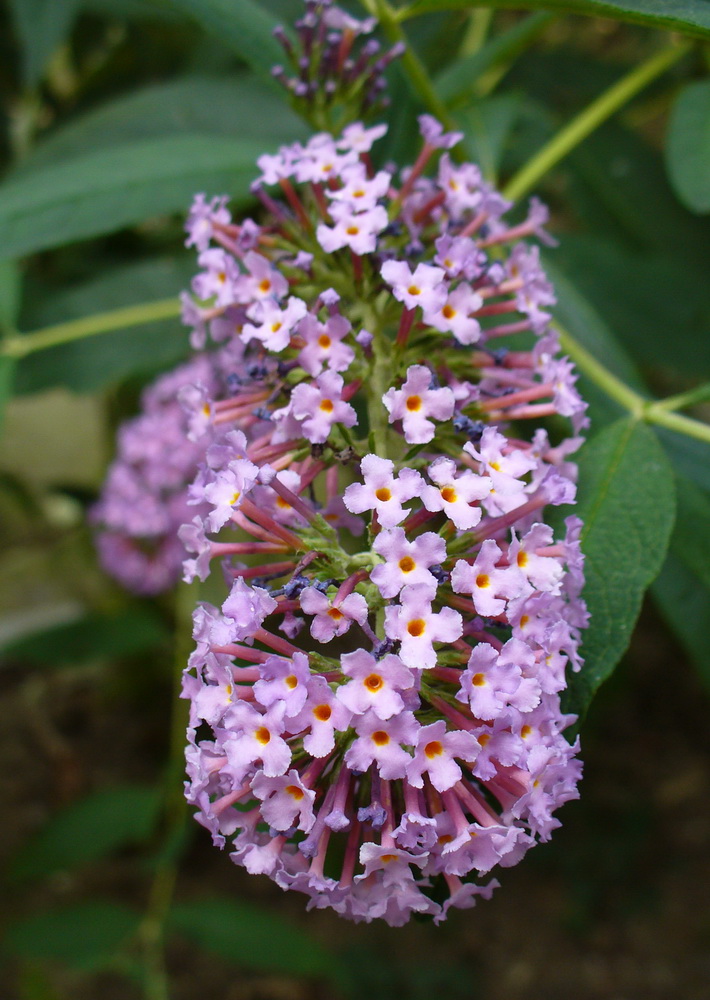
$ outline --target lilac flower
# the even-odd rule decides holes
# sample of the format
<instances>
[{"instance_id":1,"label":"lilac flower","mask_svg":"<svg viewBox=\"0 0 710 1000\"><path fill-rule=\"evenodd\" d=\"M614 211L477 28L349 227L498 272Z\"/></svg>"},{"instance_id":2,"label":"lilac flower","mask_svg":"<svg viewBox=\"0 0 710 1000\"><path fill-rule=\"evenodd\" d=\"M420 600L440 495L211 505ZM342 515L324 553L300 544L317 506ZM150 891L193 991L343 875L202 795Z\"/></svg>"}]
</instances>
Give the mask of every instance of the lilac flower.
<instances>
[{"instance_id":1,"label":"lilac flower","mask_svg":"<svg viewBox=\"0 0 710 1000\"><path fill-rule=\"evenodd\" d=\"M262 802L261 811L265 820L273 829L284 832L294 827L308 834L315 820L313 806L316 794L313 790L305 786L298 771L292 770L286 774L275 777L268 777L262 772L255 777L251 786L256 797Z\"/></svg>"},{"instance_id":2,"label":"lilac flower","mask_svg":"<svg viewBox=\"0 0 710 1000\"><path fill-rule=\"evenodd\" d=\"M231 641L238 640L251 642L253 634L260 628L264 620L276 607L276 601L261 587L251 587L239 576L234 582L229 595L222 605L222 609L230 635Z\"/></svg>"},{"instance_id":3,"label":"lilac flower","mask_svg":"<svg viewBox=\"0 0 710 1000\"><path fill-rule=\"evenodd\" d=\"M367 510L375 510L382 528L393 527L404 519L407 513L403 507L404 503L420 495L423 484L421 476L415 470L404 468L398 477L393 474L394 462L369 454L361 461L361 469L364 479L364 484L354 483L347 487L344 493L343 500L347 509L354 513L361 513Z\"/></svg>"},{"instance_id":4,"label":"lilac flower","mask_svg":"<svg viewBox=\"0 0 710 1000\"><path fill-rule=\"evenodd\" d=\"M409 310L420 306L429 313L434 313L444 305L447 295L447 289L443 280L445 275L443 269L426 264L418 264L413 273L404 261L388 260L382 265L381 272L382 276L391 287L395 298L403 303Z\"/></svg>"},{"instance_id":5,"label":"lilac flower","mask_svg":"<svg viewBox=\"0 0 710 1000\"><path fill-rule=\"evenodd\" d=\"M353 714L362 715L371 710L380 719L385 720L402 711L406 704L400 692L412 690L414 683L414 676L410 670L406 668L399 657L389 654L379 661L361 649L341 656L342 674L353 679L336 690L336 696Z\"/></svg>"},{"instance_id":6,"label":"lilac flower","mask_svg":"<svg viewBox=\"0 0 710 1000\"><path fill-rule=\"evenodd\" d=\"M436 310L424 310L424 321L442 332L451 332L459 343L466 345L476 343L481 337L481 325L473 315L482 305L483 301L478 293L473 290L469 284L462 283L450 292L444 303Z\"/></svg>"},{"instance_id":7,"label":"lilac flower","mask_svg":"<svg viewBox=\"0 0 710 1000\"><path fill-rule=\"evenodd\" d=\"M441 124L432 116L427 114L422 114L418 119L421 134L426 144L431 147L443 149L449 149L462 140L464 134L457 132L445 133Z\"/></svg>"},{"instance_id":8,"label":"lilac flower","mask_svg":"<svg viewBox=\"0 0 710 1000\"><path fill-rule=\"evenodd\" d=\"M229 735L224 741L224 749L229 765L237 782L241 783L250 771L250 766L257 761L261 762L264 776L275 777L285 773L291 762L291 751L281 735L284 731L284 707L279 703L275 703L264 715L252 706L241 702L231 708L229 723Z\"/></svg>"},{"instance_id":9,"label":"lilac flower","mask_svg":"<svg viewBox=\"0 0 710 1000\"><path fill-rule=\"evenodd\" d=\"M494 540L486 539L482 544L481 548L473 564L460 560L454 565L450 582L455 593L471 594L476 611L483 616L494 617L503 613L506 607L506 600L517 596L522 592L525 581L518 567L501 567L497 565L503 553Z\"/></svg>"},{"instance_id":10,"label":"lilac flower","mask_svg":"<svg viewBox=\"0 0 710 1000\"><path fill-rule=\"evenodd\" d=\"M456 474L456 465L451 459L439 457L429 466L428 476L436 486L424 485L421 495L422 502L428 511L443 511L459 530L469 530L479 522L481 515L480 508L472 505L488 497L492 488L490 479L486 476L480 476L470 472L465 472L460 476Z\"/></svg>"},{"instance_id":11,"label":"lilac flower","mask_svg":"<svg viewBox=\"0 0 710 1000\"><path fill-rule=\"evenodd\" d=\"M289 718L299 714L308 698L308 686L310 675L307 655L296 652L290 661L274 655L266 659L260 668L260 678L253 686L254 695L261 705L268 709L272 704L283 704L285 717Z\"/></svg>"},{"instance_id":12,"label":"lilac flower","mask_svg":"<svg viewBox=\"0 0 710 1000\"><path fill-rule=\"evenodd\" d=\"M389 638L399 640L401 644L399 655L406 666L419 670L435 667L436 654L433 648L433 642L453 642L461 636L463 630L461 614L450 608L443 608L437 613L432 610L433 591L426 583L406 586L400 596L402 604L388 607L385 612L385 633Z\"/></svg>"},{"instance_id":13,"label":"lilac flower","mask_svg":"<svg viewBox=\"0 0 710 1000\"><path fill-rule=\"evenodd\" d=\"M354 349L341 341L350 333L351 326L348 320L339 314L329 317L325 323L320 322L309 312L300 322L298 332L305 340L305 345L298 355L298 362L310 376L318 376L325 366L337 372L345 371L355 358Z\"/></svg>"},{"instance_id":14,"label":"lilac flower","mask_svg":"<svg viewBox=\"0 0 710 1000\"><path fill-rule=\"evenodd\" d=\"M408 368L406 381L399 390L393 388L383 395L383 402L389 414L389 421L402 420L405 439L409 444L421 444L429 442L434 436L435 430L433 419L440 421L449 420L453 415L455 400L452 390L448 388L431 388L431 372L425 365L415 365Z\"/></svg>"},{"instance_id":15,"label":"lilac flower","mask_svg":"<svg viewBox=\"0 0 710 1000\"><path fill-rule=\"evenodd\" d=\"M366 620L368 612L367 602L361 594L352 593L341 600L335 599L331 602L325 595L314 587L307 587L301 593L300 600L302 609L306 614L314 616L310 628L312 637L323 644L329 642L336 636L340 636L347 632L354 621L361 623Z\"/></svg>"},{"instance_id":16,"label":"lilac flower","mask_svg":"<svg viewBox=\"0 0 710 1000\"><path fill-rule=\"evenodd\" d=\"M321 223L317 228L316 236L322 248L328 253L332 253L347 246L355 253L359 255L371 253L376 247L378 234L386 228L389 222L386 210L378 205L366 211L355 210L343 202L331 205L330 212L336 222L332 228Z\"/></svg>"},{"instance_id":17,"label":"lilac flower","mask_svg":"<svg viewBox=\"0 0 710 1000\"><path fill-rule=\"evenodd\" d=\"M308 700L302 710L291 722L293 732L301 732L308 729L309 733L304 737L303 744L305 751L316 758L320 758L330 754L334 747L336 731L346 730L350 722L351 712L334 694L322 676L311 677Z\"/></svg>"},{"instance_id":18,"label":"lilac flower","mask_svg":"<svg viewBox=\"0 0 710 1000\"><path fill-rule=\"evenodd\" d=\"M231 220L230 214L226 207L227 196L215 197L208 202L204 194L196 194L185 225L188 235L185 243L185 247L195 246L197 250L201 252L207 249L215 231L215 226L227 226Z\"/></svg>"},{"instance_id":19,"label":"lilac flower","mask_svg":"<svg viewBox=\"0 0 710 1000\"><path fill-rule=\"evenodd\" d=\"M275 301L266 299L260 300L249 310L250 319L254 321L244 325L242 336L245 342L252 338L259 340L267 349L279 352L286 348L289 342L293 331L300 320L306 315L307 307L304 301L292 295L283 309L277 305Z\"/></svg>"},{"instance_id":20,"label":"lilac flower","mask_svg":"<svg viewBox=\"0 0 710 1000\"><path fill-rule=\"evenodd\" d=\"M475 762L480 746L474 736L466 732L447 732L444 720L439 721L421 728L418 733L414 756L407 766L407 780L416 788L424 787L423 774L426 772L437 791L442 792L452 787L462 776L461 767L454 761L456 757L468 762Z\"/></svg>"},{"instance_id":21,"label":"lilac flower","mask_svg":"<svg viewBox=\"0 0 710 1000\"><path fill-rule=\"evenodd\" d=\"M419 725L412 712L404 711L383 721L373 712L366 713L354 721L357 738L350 746L345 756L345 763L353 770L364 772L374 763L380 777L387 780L400 779L404 777L411 757L402 744L416 744Z\"/></svg>"},{"instance_id":22,"label":"lilac flower","mask_svg":"<svg viewBox=\"0 0 710 1000\"><path fill-rule=\"evenodd\" d=\"M378 204L379 200L387 194L392 178L391 174L385 171L379 171L373 178L369 179L363 165L359 163L343 172L343 185L340 189L326 191L327 197L334 202L347 205L353 212L364 212L373 210Z\"/></svg>"},{"instance_id":23,"label":"lilac flower","mask_svg":"<svg viewBox=\"0 0 710 1000\"><path fill-rule=\"evenodd\" d=\"M384 598L396 597L405 585L424 584L435 590L437 583L436 577L429 571L429 567L442 563L446 558L446 543L440 536L432 532L425 533L410 541L401 527L382 530L373 543L373 550L383 557L385 562L374 567L369 576Z\"/></svg>"},{"instance_id":24,"label":"lilac flower","mask_svg":"<svg viewBox=\"0 0 710 1000\"><path fill-rule=\"evenodd\" d=\"M327 369L310 385L302 383L294 389L291 400L291 412L296 419L302 422L304 435L313 443L321 443L326 441L334 424L341 424L346 427L353 427L357 422L357 414L353 407L342 399L343 380L340 375Z\"/></svg>"}]
</instances>

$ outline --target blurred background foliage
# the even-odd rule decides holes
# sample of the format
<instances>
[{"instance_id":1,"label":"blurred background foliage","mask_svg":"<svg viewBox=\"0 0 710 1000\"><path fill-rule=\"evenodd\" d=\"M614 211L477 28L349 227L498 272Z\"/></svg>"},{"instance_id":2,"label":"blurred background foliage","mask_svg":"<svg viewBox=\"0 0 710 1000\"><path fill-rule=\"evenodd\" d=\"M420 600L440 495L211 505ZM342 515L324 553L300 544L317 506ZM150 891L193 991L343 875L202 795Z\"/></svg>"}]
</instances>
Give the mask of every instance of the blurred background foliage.
<instances>
[{"instance_id":1,"label":"blurred background foliage","mask_svg":"<svg viewBox=\"0 0 710 1000\"><path fill-rule=\"evenodd\" d=\"M237 209L247 208L256 155L308 134L268 74L281 53L269 30L301 13L299 0L13 0L0 7L0 156L0 327L8 339L0 356L0 577L3 725L1 777L4 807L3 996L29 1000L164 998L418 997L559 998L708 996L710 927L705 904L710 787L706 717L710 669L710 469L707 442L663 427L634 429L601 544L594 550L590 604L597 600L597 625L585 651L595 668L574 696L584 704L625 650L645 587L661 568L628 657L593 705L584 732L587 766L582 802L564 808L562 832L518 870L508 872L496 898L438 928L355 927L315 912L235 869L185 814L181 792L183 714L172 695L189 643L190 588L149 602L132 599L100 573L85 517L111 458L116 427L135 411L140 390L153 376L190 353L175 298L195 267L182 242L182 218L194 192L229 193ZM662 28L679 28L698 42L546 173L535 187L551 206L558 247L545 253L560 301L554 316L579 344L642 397L682 395L700 420L710 371L708 264L710 245L710 4L705 0L500 4L498 10L450 0L416 0L402 27L434 83L434 95L465 133L466 152L493 182L505 184L591 102L674 41ZM415 152L422 97L401 65L391 67L390 131L378 156L403 162ZM583 374L595 435L585 466L588 483L605 474L626 409ZM599 576L613 598L599 617ZM103 334L76 338L79 320ZM636 528L642 552L626 546Z\"/></svg>"}]
</instances>

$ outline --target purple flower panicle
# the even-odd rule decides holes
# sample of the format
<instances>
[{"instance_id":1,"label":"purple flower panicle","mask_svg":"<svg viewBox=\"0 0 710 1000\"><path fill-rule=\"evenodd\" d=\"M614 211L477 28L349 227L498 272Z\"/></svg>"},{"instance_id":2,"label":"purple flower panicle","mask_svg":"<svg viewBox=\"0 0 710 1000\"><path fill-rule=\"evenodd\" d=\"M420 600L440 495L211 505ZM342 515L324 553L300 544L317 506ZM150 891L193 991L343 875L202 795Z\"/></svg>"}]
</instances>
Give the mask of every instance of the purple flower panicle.
<instances>
[{"instance_id":1,"label":"purple flower panicle","mask_svg":"<svg viewBox=\"0 0 710 1000\"><path fill-rule=\"evenodd\" d=\"M514 865L535 842L550 837L560 804L577 796L578 746L563 735L574 719L560 710L567 664L578 670L580 633L586 622L578 518L568 516L561 537L545 525L545 507L574 502L576 469L570 459L586 420L571 364L561 357L548 318L554 295L532 242L547 216L535 202L526 220L512 227L503 218L510 207L471 164L454 165L446 153L459 139L425 116L422 150L413 167L398 174L373 170L368 151L383 129L351 124L338 136L321 133L262 159L255 189L266 209L260 225L228 219L224 199L197 198L188 225L201 269L184 304L198 344L210 339L231 348L229 378L181 393L200 458L181 535L190 551L185 574L205 579L218 555L229 591L220 607L201 603L195 614L195 648L184 677L184 695L191 701L187 795L201 822L235 862L352 919L402 924L415 912L443 920L452 907L467 908L494 889L493 868ZM302 44L316 46L324 17L351 42L365 28L314 2L299 29ZM511 334L527 336L526 346L507 347ZM337 59L336 51L320 45L321 58Z\"/></svg>"}]
</instances>

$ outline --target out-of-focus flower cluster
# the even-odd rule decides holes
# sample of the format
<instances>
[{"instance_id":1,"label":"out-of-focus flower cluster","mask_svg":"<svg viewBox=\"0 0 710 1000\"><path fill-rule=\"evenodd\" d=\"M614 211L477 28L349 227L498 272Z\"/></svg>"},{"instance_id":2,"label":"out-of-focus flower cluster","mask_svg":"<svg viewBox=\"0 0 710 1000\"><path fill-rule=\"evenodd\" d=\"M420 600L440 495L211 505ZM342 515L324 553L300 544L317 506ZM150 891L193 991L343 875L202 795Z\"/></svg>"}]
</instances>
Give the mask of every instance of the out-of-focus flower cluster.
<instances>
[{"instance_id":1,"label":"out-of-focus flower cluster","mask_svg":"<svg viewBox=\"0 0 710 1000\"><path fill-rule=\"evenodd\" d=\"M414 911L443 919L451 907L467 907L498 884L485 878L495 867L512 865L559 824L553 812L577 793L577 749L562 734L572 720L559 709L567 664L579 669L578 642L586 620L578 518L568 516L558 537L544 521L545 507L575 501L573 453L586 420L572 370L548 325L554 296L530 237L545 238L546 210L536 201L518 225L503 220L511 206L483 180L476 165L455 163L448 152L459 139L423 115L421 152L412 168L374 170L369 150L385 128L350 125L337 137L324 133L260 159L255 191L266 209L263 223L232 221L224 200L197 196L188 220L188 243L198 251L199 271L183 304L194 347L206 352L213 341L230 390L220 393L208 374L180 393L193 443L202 450L198 474L187 490L193 516L179 531L188 552L184 578L205 580L219 557L229 592L220 606L201 604L195 613L195 646L183 684L191 704L187 795L201 821L236 862L353 919L404 923Z\"/></svg>"}]
</instances>

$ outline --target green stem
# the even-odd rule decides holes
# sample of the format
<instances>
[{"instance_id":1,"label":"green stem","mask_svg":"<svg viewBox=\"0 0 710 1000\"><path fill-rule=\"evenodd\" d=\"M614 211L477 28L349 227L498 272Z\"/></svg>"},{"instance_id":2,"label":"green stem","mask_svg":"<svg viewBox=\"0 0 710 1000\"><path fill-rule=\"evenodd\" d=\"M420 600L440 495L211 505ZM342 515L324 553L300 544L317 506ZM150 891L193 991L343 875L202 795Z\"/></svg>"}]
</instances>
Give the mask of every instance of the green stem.
<instances>
[{"instance_id":1,"label":"green stem","mask_svg":"<svg viewBox=\"0 0 710 1000\"><path fill-rule=\"evenodd\" d=\"M554 326L558 333L562 350L574 361L578 368L594 382L611 398L619 402L622 406L639 419L643 417L647 401L606 368L588 351L572 337L573 336L555 321Z\"/></svg>"},{"instance_id":2,"label":"green stem","mask_svg":"<svg viewBox=\"0 0 710 1000\"><path fill-rule=\"evenodd\" d=\"M710 425L701 422L677 413L669 412L657 408L658 404L650 404L645 410L643 416L646 422L658 425L705 442L710 443Z\"/></svg>"},{"instance_id":3,"label":"green stem","mask_svg":"<svg viewBox=\"0 0 710 1000\"><path fill-rule=\"evenodd\" d=\"M668 412L680 405L690 405L688 401L699 402L701 392L704 399L710 395L710 386L706 385L690 392L658 401L647 400L629 387L600 363L562 327L557 323L553 323L559 335L561 347L575 363L577 367L610 397L618 402L638 420L664 427L682 434L710 443L710 425L674 412Z\"/></svg>"},{"instance_id":4,"label":"green stem","mask_svg":"<svg viewBox=\"0 0 710 1000\"><path fill-rule=\"evenodd\" d=\"M484 46L494 13L493 8L475 8L471 13L459 54L460 57L470 56L478 52Z\"/></svg>"},{"instance_id":5,"label":"green stem","mask_svg":"<svg viewBox=\"0 0 710 1000\"><path fill-rule=\"evenodd\" d=\"M164 839L150 889L147 909L139 930L139 936L143 952L145 1000L169 1000L170 992L164 952L165 926L172 903L178 873L179 853L187 813L181 778L184 772L184 751L187 722L187 704L180 699L183 671L190 651L192 629L191 610L195 602L194 590L181 583L176 590L174 664L168 759L164 781Z\"/></svg>"},{"instance_id":6,"label":"green stem","mask_svg":"<svg viewBox=\"0 0 710 1000\"><path fill-rule=\"evenodd\" d=\"M35 352L119 329L176 317L180 315L181 307L179 300L172 298L130 306L92 315L75 320L47 327L27 334L10 336L4 340L0 346L0 355L20 359Z\"/></svg>"},{"instance_id":7,"label":"green stem","mask_svg":"<svg viewBox=\"0 0 710 1000\"><path fill-rule=\"evenodd\" d=\"M710 399L710 381L694 389L672 396L668 397L653 404L653 410L670 412L706 402Z\"/></svg>"},{"instance_id":8,"label":"green stem","mask_svg":"<svg viewBox=\"0 0 710 1000\"><path fill-rule=\"evenodd\" d=\"M683 42L661 51L634 69L601 95L562 129L525 165L514 176L503 191L505 198L517 200L530 191L545 174L603 123L645 87L683 57L690 49L691 43Z\"/></svg>"},{"instance_id":9,"label":"green stem","mask_svg":"<svg viewBox=\"0 0 710 1000\"><path fill-rule=\"evenodd\" d=\"M404 44L405 48L401 63L408 77L412 88L432 114L449 130L457 130L457 125L445 105L437 95L426 68L409 44L405 33L401 26L399 14L386 0L360 0L370 14L377 17L385 33L391 42Z\"/></svg>"}]
</instances>

